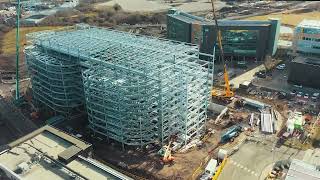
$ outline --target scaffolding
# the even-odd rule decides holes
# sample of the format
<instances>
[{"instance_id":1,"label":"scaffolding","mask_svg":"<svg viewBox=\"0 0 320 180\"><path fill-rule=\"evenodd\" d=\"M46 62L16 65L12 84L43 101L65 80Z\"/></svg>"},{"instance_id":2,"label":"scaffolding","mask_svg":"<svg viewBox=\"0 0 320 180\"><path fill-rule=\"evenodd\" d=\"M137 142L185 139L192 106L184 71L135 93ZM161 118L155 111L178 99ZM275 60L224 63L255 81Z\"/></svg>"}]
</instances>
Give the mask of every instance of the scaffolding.
<instances>
[{"instance_id":1,"label":"scaffolding","mask_svg":"<svg viewBox=\"0 0 320 180\"><path fill-rule=\"evenodd\" d=\"M193 137L200 136L204 129L207 116L207 108L210 95L210 89L212 81L213 63L199 60L198 48L190 44L143 36L107 29L99 28L81 24L58 32L47 32L28 35L32 40L32 47L26 51L31 70L40 68L41 64L32 61L41 61L60 62L60 66L67 66L70 62L78 71L69 74L83 83L77 87L82 87L84 94L83 100L86 105L90 127L94 132L120 142L124 145L144 145L156 142L167 142L171 135L177 135L179 142L186 144ZM71 91L78 91L78 97L81 98L81 91L72 86ZM32 82L45 77L35 77L38 75L32 75ZM79 70L83 72L79 78ZM44 97L56 96L52 94ZM28 54L33 55L32 59ZM60 73L65 72L61 69Z\"/></svg>"}]
</instances>

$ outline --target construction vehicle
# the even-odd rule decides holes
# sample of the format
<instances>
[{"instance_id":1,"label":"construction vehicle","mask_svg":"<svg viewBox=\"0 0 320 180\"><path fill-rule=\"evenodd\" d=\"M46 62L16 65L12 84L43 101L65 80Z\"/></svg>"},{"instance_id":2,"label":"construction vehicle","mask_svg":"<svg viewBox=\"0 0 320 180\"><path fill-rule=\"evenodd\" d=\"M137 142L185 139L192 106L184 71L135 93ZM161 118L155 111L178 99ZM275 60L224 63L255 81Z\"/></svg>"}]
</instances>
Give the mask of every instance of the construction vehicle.
<instances>
[{"instance_id":1,"label":"construction vehicle","mask_svg":"<svg viewBox=\"0 0 320 180\"><path fill-rule=\"evenodd\" d=\"M227 161L228 157L226 153L226 151L220 149L218 153L218 160L222 160L222 161L216 170L216 171L212 177L212 180L218 180L219 177Z\"/></svg>"},{"instance_id":2,"label":"construction vehicle","mask_svg":"<svg viewBox=\"0 0 320 180\"><path fill-rule=\"evenodd\" d=\"M222 99L229 99L234 96L234 92L231 90L229 80L227 69L227 65L226 65L224 57L224 53L222 43L222 38L220 29L218 25L218 22L216 17L214 5L213 0L211 0L212 5L212 9L213 15L215 21L216 27L218 31L217 36L218 45L220 50L220 55L222 59L224 66L224 74L225 88L223 92L220 91L216 89L213 89L211 92L211 94L213 98Z\"/></svg>"},{"instance_id":3,"label":"construction vehicle","mask_svg":"<svg viewBox=\"0 0 320 180\"><path fill-rule=\"evenodd\" d=\"M161 158L162 163L166 164L167 163L172 163L174 160L174 158L171 153L172 148L171 147L172 141L170 141L168 145L163 146L163 148L159 151L160 153L158 154L163 155L162 160Z\"/></svg>"},{"instance_id":4,"label":"construction vehicle","mask_svg":"<svg viewBox=\"0 0 320 180\"><path fill-rule=\"evenodd\" d=\"M238 125L233 125L235 126L230 127L226 132L222 134L220 141L220 143L225 143L229 141L233 141L235 137L237 137L240 133L242 131L242 127Z\"/></svg>"},{"instance_id":5,"label":"construction vehicle","mask_svg":"<svg viewBox=\"0 0 320 180\"><path fill-rule=\"evenodd\" d=\"M228 74L226 64L224 66L224 75L225 87L224 91L219 91L218 89L214 89L211 91L211 95L214 97L221 98L226 98L231 99L229 98L234 97L234 92L232 91L230 86Z\"/></svg>"},{"instance_id":6,"label":"construction vehicle","mask_svg":"<svg viewBox=\"0 0 320 180\"><path fill-rule=\"evenodd\" d=\"M209 179L215 174L218 163L219 162L215 159L210 159L210 160L207 165L205 169L205 171L201 177L200 176L200 180L207 180Z\"/></svg>"}]
</instances>

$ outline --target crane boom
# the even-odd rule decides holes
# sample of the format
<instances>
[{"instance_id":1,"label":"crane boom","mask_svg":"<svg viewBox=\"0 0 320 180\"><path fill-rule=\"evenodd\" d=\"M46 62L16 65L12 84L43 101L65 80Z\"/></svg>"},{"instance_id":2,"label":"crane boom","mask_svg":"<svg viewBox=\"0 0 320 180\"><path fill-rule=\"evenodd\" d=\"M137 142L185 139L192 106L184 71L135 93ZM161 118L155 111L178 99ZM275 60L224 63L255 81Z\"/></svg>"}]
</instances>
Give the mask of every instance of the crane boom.
<instances>
[{"instance_id":1,"label":"crane boom","mask_svg":"<svg viewBox=\"0 0 320 180\"><path fill-rule=\"evenodd\" d=\"M211 0L212 8L213 15L217 31L217 40L220 51L220 55L223 63L224 65L224 75L225 87L225 91L223 96L227 98L233 97L234 96L234 92L231 90L229 80L228 74L227 67L224 57L224 53L222 43L222 37L221 33L216 16L215 11L214 4L213 0ZM212 94L213 96L217 96L217 94L213 89Z\"/></svg>"}]
</instances>

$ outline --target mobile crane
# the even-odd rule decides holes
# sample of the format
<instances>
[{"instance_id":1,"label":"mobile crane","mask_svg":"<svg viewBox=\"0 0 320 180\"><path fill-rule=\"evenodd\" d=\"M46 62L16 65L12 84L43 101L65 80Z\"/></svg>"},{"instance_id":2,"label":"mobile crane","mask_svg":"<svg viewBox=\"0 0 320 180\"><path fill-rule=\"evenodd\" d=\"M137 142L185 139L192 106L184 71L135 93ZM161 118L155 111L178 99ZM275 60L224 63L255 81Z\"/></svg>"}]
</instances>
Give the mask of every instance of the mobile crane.
<instances>
[{"instance_id":1,"label":"mobile crane","mask_svg":"<svg viewBox=\"0 0 320 180\"><path fill-rule=\"evenodd\" d=\"M224 53L222 43L222 38L220 29L218 25L218 23L215 12L214 4L213 0L211 0L212 5L212 9L213 15L215 21L216 27L218 31L217 36L218 45L220 50L220 54L224 65L224 75L225 87L224 92L219 91L215 89L212 89L211 93L212 97L220 99L229 99L234 96L234 92L231 90L229 80L227 69L227 65L226 65L224 57Z\"/></svg>"},{"instance_id":2,"label":"mobile crane","mask_svg":"<svg viewBox=\"0 0 320 180\"><path fill-rule=\"evenodd\" d=\"M220 51L220 55L221 55L224 66L224 74L225 88L225 92L221 94L218 94L216 90L213 90L211 91L212 97L216 97L220 98L229 99L234 96L234 92L230 89L229 79L228 76L227 67L225 62L223 49L222 44L222 38L220 29L218 25L218 23L215 12L214 4L213 0L211 0L212 8L213 15L218 32L217 35L218 44ZM216 171L216 173L212 176L212 180L217 180L219 177L227 161L227 156L225 156L220 165Z\"/></svg>"}]
</instances>

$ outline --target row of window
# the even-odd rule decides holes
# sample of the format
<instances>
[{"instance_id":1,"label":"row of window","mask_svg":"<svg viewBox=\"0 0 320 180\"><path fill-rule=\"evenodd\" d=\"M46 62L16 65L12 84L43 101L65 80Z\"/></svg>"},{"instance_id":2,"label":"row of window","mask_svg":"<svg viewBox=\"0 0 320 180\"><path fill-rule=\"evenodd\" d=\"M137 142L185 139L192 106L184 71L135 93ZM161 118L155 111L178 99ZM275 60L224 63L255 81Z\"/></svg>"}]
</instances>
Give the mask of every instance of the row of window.
<instances>
[{"instance_id":1,"label":"row of window","mask_svg":"<svg viewBox=\"0 0 320 180\"><path fill-rule=\"evenodd\" d=\"M320 42L320 39L311 38L303 37L303 40L312 41Z\"/></svg>"}]
</instances>

